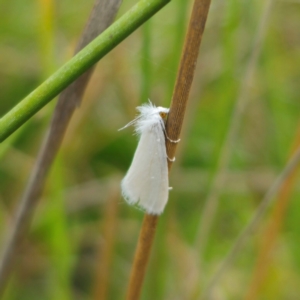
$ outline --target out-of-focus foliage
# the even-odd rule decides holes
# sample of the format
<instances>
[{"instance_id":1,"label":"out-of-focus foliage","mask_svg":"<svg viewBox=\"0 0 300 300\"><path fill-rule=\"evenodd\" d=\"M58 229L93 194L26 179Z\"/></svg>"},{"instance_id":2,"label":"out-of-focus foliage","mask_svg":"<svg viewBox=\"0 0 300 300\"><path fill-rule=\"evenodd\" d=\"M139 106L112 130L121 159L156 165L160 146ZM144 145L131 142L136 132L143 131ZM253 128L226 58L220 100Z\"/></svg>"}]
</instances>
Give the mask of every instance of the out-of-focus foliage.
<instances>
[{"instance_id":1,"label":"out-of-focus foliage","mask_svg":"<svg viewBox=\"0 0 300 300\"><path fill-rule=\"evenodd\" d=\"M219 201L219 207L204 254L200 259L195 243L203 208L232 116L232 112L242 84L264 6L264 1L213 0L203 40L176 161L172 170L170 183L173 188L166 211L161 217L142 299L196 299L199 292L213 273L255 211L263 196L289 157L299 130L300 58L300 37L299 33L300 1L286 0L273 1L261 52L255 70L251 86L243 96L248 99L233 149L230 165ZM118 183L130 164L137 142L130 129L116 131L135 117L135 107L150 98L156 105L169 106L192 1L174 0L149 22L127 39L100 62L86 92L83 103L77 110L66 134L63 146L53 168L33 220L30 234L23 246L17 267L4 299L95 299L97 265L101 264L103 249L107 243L104 229L109 219L109 214L117 214L116 228L109 242L113 244L109 278L109 299L123 299L143 213L125 204L118 194ZM92 1L51 1L0 1L0 115L4 114L55 70L70 58L92 7ZM0 239L3 246L55 105L55 100L0 146ZM298 299L300 292L300 248L299 244L300 220L299 185L295 184L272 254L272 263L261 285L258 299ZM262 242L266 237L264 227L272 216L272 211L217 286L215 292L219 299L242 299L249 292ZM137 1L125 0L118 15L121 15ZM110 201L117 201L117 212L108 209Z\"/></svg>"}]
</instances>

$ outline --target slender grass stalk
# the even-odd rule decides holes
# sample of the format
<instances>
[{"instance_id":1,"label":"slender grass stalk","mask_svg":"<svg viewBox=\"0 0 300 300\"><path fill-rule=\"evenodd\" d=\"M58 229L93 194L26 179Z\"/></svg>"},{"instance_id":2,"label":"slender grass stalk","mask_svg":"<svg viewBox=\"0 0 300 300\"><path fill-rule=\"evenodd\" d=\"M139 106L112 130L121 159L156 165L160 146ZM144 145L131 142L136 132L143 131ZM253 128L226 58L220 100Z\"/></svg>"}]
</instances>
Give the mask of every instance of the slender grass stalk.
<instances>
[{"instance_id":1,"label":"slender grass stalk","mask_svg":"<svg viewBox=\"0 0 300 300\"><path fill-rule=\"evenodd\" d=\"M142 76L141 85L141 95L140 102L145 101L145 99L150 98L151 100L150 93L151 89L152 73L150 60L151 56L151 24L151 20L150 20L142 27L143 39L142 53L141 60L141 72Z\"/></svg>"},{"instance_id":2,"label":"slender grass stalk","mask_svg":"<svg viewBox=\"0 0 300 300\"><path fill-rule=\"evenodd\" d=\"M195 239L195 245L199 249L201 256L205 249L210 230L218 208L218 202L222 189L228 166L230 162L233 147L237 136L243 113L247 105L249 97L248 96L253 76L262 47L262 44L265 34L273 0L266 1L255 40L254 39L253 49L247 65L244 77L240 89L228 130L221 149L217 169L212 183L210 189L200 220L197 233Z\"/></svg>"},{"instance_id":3,"label":"slender grass stalk","mask_svg":"<svg viewBox=\"0 0 300 300\"><path fill-rule=\"evenodd\" d=\"M21 204L18 210L16 220L13 226L12 231L7 244L4 250L2 259L0 262L0 297L4 290L9 277L17 258L18 252L23 239L26 234L36 206L44 185L46 177L61 144L66 129L74 111L80 102L83 94L94 68L87 71L66 89L60 95L54 114L48 135L47 134L39 152L37 161L31 175L23 196L21 200ZM106 28L111 24L118 10L121 0L97 0L95 4L89 20L77 47L76 52L82 48Z\"/></svg>"},{"instance_id":4,"label":"slender grass stalk","mask_svg":"<svg viewBox=\"0 0 300 300\"><path fill-rule=\"evenodd\" d=\"M43 78L47 78L55 69L54 68L55 64L53 59L54 55L54 17L55 5L54 0L38 0L39 18L38 30L39 28L38 35L39 45L41 60L40 58L41 67L43 74Z\"/></svg>"},{"instance_id":5,"label":"slender grass stalk","mask_svg":"<svg viewBox=\"0 0 300 300\"><path fill-rule=\"evenodd\" d=\"M147 264L149 259L158 221L158 216L150 215L146 214L143 221L140 233L135 255L131 273L130 277L129 286L126 298L128 300L134 300L139 299L146 271Z\"/></svg>"},{"instance_id":6,"label":"slender grass stalk","mask_svg":"<svg viewBox=\"0 0 300 300\"><path fill-rule=\"evenodd\" d=\"M168 99L172 97L174 88L174 83L176 79L176 74L175 70L176 70L180 61L182 44L183 44L187 28L188 10L191 4L189 1L178 1L177 9L176 13L177 17L176 18L176 27L174 27L174 34L175 38L173 44L173 48L169 58L170 62L168 63L169 69L175 72L170 72L166 78L166 89L165 98Z\"/></svg>"},{"instance_id":7,"label":"slender grass stalk","mask_svg":"<svg viewBox=\"0 0 300 300\"><path fill-rule=\"evenodd\" d=\"M166 127L167 134L171 139L176 140L179 138L189 94L193 79L200 46L210 5L210 0L195 0L186 36L173 95ZM158 220L158 216L150 215L146 214L144 218L132 267L126 299L131 300L139 299L141 292L147 265L149 258ZM170 143L167 139L166 144L168 157L174 157L177 143ZM168 161L169 172L173 162Z\"/></svg>"},{"instance_id":8,"label":"slender grass stalk","mask_svg":"<svg viewBox=\"0 0 300 300\"><path fill-rule=\"evenodd\" d=\"M257 299L260 292L262 286L265 281L267 273L272 261L272 252L275 247L275 243L282 227L286 215L292 192L296 182L297 176L299 172L299 167L293 170L284 183L281 188L278 194L278 199L275 206L269 222L267 227L262 236L257 260L256 265L254 269L248 290L245 297L246 300ZM300 126L298 132L296 136L293 149L292 154L300 147Z\"/></svg>"},{"instance_id":9,"label":"slender grass stalk","mask_svg":"<svg viewBox=\"0 0 300 300\"><path fill-rule=\"evenodd\" d=\"M176 73L179 63L189 18L188 9L193 3L190 1L178 1L177 4L175 14L175 21L172 27L172 37L173 41L169 45L171 50L168 56L164 61L164 64L158 68L159 72L163 71L162 69L167 66L168 70L172 70L164 78L164 91L162 106L169 106L170 100L172 96L174 87L174 83L176 79ZM146 293L149 299L162 299L166 298L167 287L169 280L165 273L166 272L157 272L157 265L159 265L161 269L167 268L168 263L169 251L166 246L169 244L165 237L168 230L168 216L166 216L164 220L160 220L160 229L156 236L156 243L161 246L155 248L155 253L153 253L152 262L147 271L148 284L144 285L143 292ZM174 167L180 165L180 154L177 150L176 155L176 163ZM182 140L180 143L180 149L184 149L184 145L186 144L186 140ZM176 200L173 193L172 201ZM185 116L185 123L187 120L187 116ZM184 132L180 133L184 136ZM166 213L169 215L170 211Z\"/></svg>"},{"instance_id":10,"label":"slender grass stalk","mask_svg":"<svg viewBox=\"0 0 300 300\"><path fill-rule=\"evenodd\" d=\"M64 65L10 111L0 119L0 143L4 140L57 95L72 82L86 71L128 36L142 24L146 21L171 0L141 0L99 36L95 39Z\"/></svg>"},{"instance_id":11,"label":"slender grass stalk","mask_svg":"<svg viewBox=\"0 0 300 300\"><path fill-rule=\"evenodd\" d=\"M261 221L266 212L272 203L276 199L275 196L286 181L293 173L298 166L300 162L300 148L298 148L283 170L279 175L265 195L261 202L261 203L249 223L245 227L239 236L226 257L221 264L218 270L213 276L210 281L201 298L202 299L210 299L211 294L214 287L231 265L234 260L241 251L243 246L245 242L251 235Z\"/></svg>"},{"instance_id":12,"label":"slender grass stalk","mask_svg":"<svg viewBox=\"0 0 300 300\"><path fill-rule=\"evenodd\" d=\"M52 171L50 175L49 186L49 192L47 195L48 202L46 211L44 211L42 216L36 216L39 220L39 224L38 228L48 228L46 242L48 251L51 253L49 259L49 264L51 264L51 277L50 281L54 282L53 287L51 290L52 299L68 300L72 300L72 292L69 287L73 272L73 254L74 254L68 230L68 222L65 210L64 196L62 192L63 188L66 186L65 181L67 178L64 167L63 159L60 155L56 160L52 167Z\"/></svg>"},{"instance_id":13,"label":"slender grass stalk","mask_svg":"<svg viewBox=\"0 0 300 300\"><path fill-rule=\"evenodd\" d=\"M98 264L94 289L94 300L103 300L108 299L108 292L110 276L109 277L110 273L113 255L113 251L115 243L117 222L118 205L118 201L120 197L119 188L119 177L118 180L114 180L114 182L111 187L110 195L108 197L106 204L104 224L103 233L103 238L104 242L98 257Z\"/></svg>"}]
</instances>

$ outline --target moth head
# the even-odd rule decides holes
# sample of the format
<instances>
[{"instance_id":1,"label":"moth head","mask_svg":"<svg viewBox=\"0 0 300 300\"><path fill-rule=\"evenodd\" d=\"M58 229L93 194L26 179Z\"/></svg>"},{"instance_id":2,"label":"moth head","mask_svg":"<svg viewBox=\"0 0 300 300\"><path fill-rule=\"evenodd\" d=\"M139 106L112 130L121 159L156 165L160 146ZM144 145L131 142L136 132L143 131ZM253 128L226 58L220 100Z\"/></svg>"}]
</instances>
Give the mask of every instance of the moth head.
<instances>
[{"instance_id":1,"label":"moth head","mask_svg":"<svg viewBox=\"0 0 300 300\"><path fill-rule=\"evenodd\" d=\"M166 121L169 111L169 110L168 108L158 107L158 111L161 118L165 121Z\"/></svg>"},{"instance_id":2,"label":"moth head","mask_svg":"<svg viewBox=\"0 0 300 300\"><path fill-rule=\"evenodd\" d=\"M165 120L166 119L168 114L164 112L160 112L159 114L161 117L161 118Z\"/></svg>"}]
</instances>

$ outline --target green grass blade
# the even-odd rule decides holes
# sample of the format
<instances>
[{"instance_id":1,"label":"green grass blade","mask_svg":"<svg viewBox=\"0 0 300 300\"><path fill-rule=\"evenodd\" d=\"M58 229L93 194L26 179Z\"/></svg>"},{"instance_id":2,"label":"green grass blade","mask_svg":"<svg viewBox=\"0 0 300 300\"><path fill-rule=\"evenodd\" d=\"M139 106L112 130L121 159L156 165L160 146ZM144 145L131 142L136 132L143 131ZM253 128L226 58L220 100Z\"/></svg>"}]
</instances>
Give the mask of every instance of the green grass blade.
<instances>
[{"instance_id":1,"label":"green grass blade","mask_svg":"<svg viewBox=\"0 0 300 300\"><path fill-rule=\"evenodd\" d=\"M38 111L65 88L93 65L128 36L136 29L171 0L154 0L150 2L149 0L141 0L125 14L86 47L64 65L10 111L0 119L0 143L4 140Z\"/></svg>"}]
</instances>

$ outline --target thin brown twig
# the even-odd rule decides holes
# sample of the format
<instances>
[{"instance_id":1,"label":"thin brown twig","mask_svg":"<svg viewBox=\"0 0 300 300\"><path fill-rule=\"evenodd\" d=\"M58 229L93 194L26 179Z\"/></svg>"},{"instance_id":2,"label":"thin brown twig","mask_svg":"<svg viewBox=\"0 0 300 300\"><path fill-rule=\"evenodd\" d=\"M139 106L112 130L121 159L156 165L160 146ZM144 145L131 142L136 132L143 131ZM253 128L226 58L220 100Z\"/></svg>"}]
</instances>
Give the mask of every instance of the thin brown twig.
<instances>
[{"instance_id":1,"label":"thin brown twig","mask_svg":"<svg viewBox=\"0 0 300 300\"><path fill-rule=\"evenodd\" d=\"M79 105L88 82L95 68L91 68L75 81L60 94L57 105L55 109L49 131L39 152L37 161L31 175L25 191L23 195L13 228L0 263L0 298L3 293L10 274L16 262L17 255L20 250L24 237L27 233L33 214L46 179L47 174L56 156L73 113ZM96 0L91 14L86 27L79 42L75 52L76 53L90 42L108 27L112 22L120 6L121 0Z\"/></svg>"},{"instance_id":2,"label":"thin brown twig","mask_svg":"<svg viewBox=\"0 0 300 300\"><path fill-rule=\"evenodd\" d=\"M116 233L118 207L119 209L118 201L120 196L119 185L119 180L114 180L110 189L110 194L107 200L105 212L103 234L103 245L99 252L97 263L96 279L94 289L94 300L104 300L108 298L108 290L109 286L110 274L111 265L113 257L113 249L114 249Z\"/></svg>"},{"instance_id":3,"label":"thin brown twig","mask_svg":"<svg viewBox=\"0 0 300 300\"><path fill-rule=\"evenodd\" d=\"M152 215L146 214L143 221L136 250L131 272L129 283L129 286L126 298L128 300L135 300L139 299L144 278L146 271L147 264L149 259L154 238L156 230L158 219L158 215Z\"/></svg>"},{"instance_id":4,"label":"thin brown twig","mask_svg":"<svg viewBox=\"0 0 300 300\"><path fill-rule=\"evenodd\" d=\"M246 293L245 300L250 300L257 299L268 272L270 266L272 261L272 252L278 236L282 227L284 220L287 214L287 210L291 199L291 195L296 183L297 176L299 172L299 167L294 169L294 170L286 180L278 193L278 199L273 211L266 229L263 234L261 238L261 242L258 254L256 265L253 272L248 291ZM293 148L291 156L300 146L300 126L294 142L295 146Z\"/></svg>"},{"instance_id":5,"label":"thin brown twig","mask_svg":"<svg viewBox=\"0 0 300 300\"><path fill-rule=\"evenodd\" d=\"M166 131L169 138L176 141L179 138L189 94L193 79L200 46L211 1L209 0L195 0L194 3L185 41L173 94L168 118L166 126ZM146 214L144 218L132 267L127 294L127 300L136 300L140 298L141 291L154 237L158 220L158 216ZM174 157L176 150L177 144L167 140L166 145L168 157ZM170 172L172 162L168 160L168 167Z\"/></svg>"},{"instance_id":6,"label":"thin brown twig","mask_svg":"<svg viewBox=\"0 0 300 300\"><path fill-rule=\"evenodd\" d=\"M298 166L300 162L300 148L298 148L283 170L279 175L275 181L265 195L261 202L261 203L250 221L245 227L239 236L226 257L221 264L219 268L215 273L211 279L201 298L202 299L211 299L210 297L213 289L224 273L230 266L239 253L240 253L245 242L251 235L261 221L267 210L275 199L276 195L286 180L291 176L294 171Z\"/></svg>"},{"instance_id":7,"label":"thin brown twig","mask_svg":"<svg viewBox=\"0 0 300 300\"><path fill-rule=\"evenodd\" d=\"M214 220L217 211L219 198L221 194L231 157L233 147L236 139L243 114L249 99L249 92L254 73L261 50L263 41L265 34L273 0L268 0L265 4L256 36L253 45L253 49L246 68L244 77L242 81L229 127L228 131L221 149L216 174L211 185L200 220L195 241L195 245L199 250L201 256L205 249L210 230Z\"/></svg>"}]
</instances>

